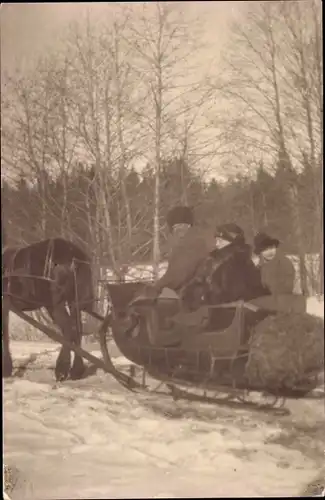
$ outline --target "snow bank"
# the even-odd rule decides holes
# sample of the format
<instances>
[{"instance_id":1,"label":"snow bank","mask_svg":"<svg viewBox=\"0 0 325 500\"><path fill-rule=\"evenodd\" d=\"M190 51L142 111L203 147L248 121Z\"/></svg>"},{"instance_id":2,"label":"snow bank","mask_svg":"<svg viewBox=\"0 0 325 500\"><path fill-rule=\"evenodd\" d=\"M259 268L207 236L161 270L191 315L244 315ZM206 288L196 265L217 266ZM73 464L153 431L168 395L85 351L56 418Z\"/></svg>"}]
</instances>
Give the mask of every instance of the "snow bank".
<instances>
[{"instance_id":1,"label":"snow bank","mask_svg":"<svg viewBox=\"0 0 325 500\"><path fill-rule=\"evenodd\" d=\"M53 369L56 353L48 352L37 359L23 379L6 380L4 386L4 454L6 463L15 465L29 477L33 487L33 499L88 498L160 498L292 496L315 475L315 462L294 449L287 449L275 441L281 434L280 421L267 415L194 403L176 402L151 395L130 393L122 388L110 377L101 372L81 381L70 381L63 384L53 384ZM315 419L319 413L323 416L323 407L318 410L302 405L302 417ZM13 354L23 356L29 354L24 346L13 343ZM24 491L17 491L12 499L24 500ZM310 447L316 449L315 443L311 442Z\"/></svg>"},{"instance_id":2,"label":"snow bank","mask_svg":"<svg viewBox=\"0 0 325 500\"><path fill-rule=\"evenodd\" d=\"M313 296L315 297L308 297L306 303L306 312L311 315L325 319L324 318L324 297L317 297Z\"/></svg>"}]
</instances>

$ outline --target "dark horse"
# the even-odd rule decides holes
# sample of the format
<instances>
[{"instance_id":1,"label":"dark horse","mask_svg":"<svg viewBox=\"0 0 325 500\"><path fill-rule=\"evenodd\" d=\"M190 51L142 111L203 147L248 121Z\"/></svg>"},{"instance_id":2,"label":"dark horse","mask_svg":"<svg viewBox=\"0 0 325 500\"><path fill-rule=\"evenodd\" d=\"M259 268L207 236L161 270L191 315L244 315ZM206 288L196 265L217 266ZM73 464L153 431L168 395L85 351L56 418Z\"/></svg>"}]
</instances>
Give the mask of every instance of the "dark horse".
<instances>
[{"instance_id":1,"label":"dark horse","mask_svg":"<svg viewBox=\"0 0 325 500\"><path fill-rule=\"evenodd\" d=\"M10 309L28 312L45 308L53 321L61 330L66 340L80 347L82 336L81 312L85 311L98 319L104 319L93 310L94 295L91 264L91 260L87 253L71 242L62 238L51 238L23 247L7 247L2 250L2 286L3 360L3 377L11 376L13 367L9 343L9 313ZM56 364L55 373L57 381L67 380L69 374L72 379L80 379L84 373L84 365L82 357L76 354L71 369L71 350L67 347L62 345Z\"/></svg>"}]
</instances>

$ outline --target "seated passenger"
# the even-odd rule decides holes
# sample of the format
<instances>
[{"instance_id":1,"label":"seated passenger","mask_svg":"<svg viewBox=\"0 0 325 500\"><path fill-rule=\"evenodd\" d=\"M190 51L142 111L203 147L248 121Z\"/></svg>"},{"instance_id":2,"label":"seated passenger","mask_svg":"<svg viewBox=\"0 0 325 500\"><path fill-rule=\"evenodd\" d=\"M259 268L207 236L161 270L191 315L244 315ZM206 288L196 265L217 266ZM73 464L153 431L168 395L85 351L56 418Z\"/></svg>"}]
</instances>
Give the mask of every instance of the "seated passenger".
<instances>
[{"instance_id":1,"label":"seated passenger","mask_svg":"<svg viewBox=\"0 0 325 500\"><path fill-rule=\"evenodd\" d=\"M256 255L260 256L259 266L263 285L268 293L268 297L261 297L253 302L257 306L268 310L293 312L300 313L306 312L307 302L303 295L294 294L295 276L295 269L292 262L287 256L283 254L279 248L280 244L279 240L271 237L264 233L259 233L255 236L254 243L254 251Z\"/></svg>"},{"instance_id":2,"label":"seated passenger","mask_svg":"<svg viewBox=\"0 0 325 500\"><path fill-rule=\"evenodd\" d=\"M269 293L267 289L263 286L259 269L254 265L251 255L251 247L245 241L244 233L240 227L233 223L217 226L215 234L216 242L216 249L211 253L212 261L212 265L209 290L207 298L208 302L215 305L222 303L227 303L241 300L248 301L252 299Z\"/></svg>"},{"instance_id":3,"label":"seated passenger","mask_svg":"<svg viewBox=\"0 0 325 500\"><path fill-rule=\"evenodd\" d=\"M258 266L260 268L262 281L262 282L271 295L286 294L293 294L295 279L295 269L290 259L279 250L280 240L271 237L264 233L258 233L254 239L254 252L260 259Z\"/></svg>"}]
</instances>

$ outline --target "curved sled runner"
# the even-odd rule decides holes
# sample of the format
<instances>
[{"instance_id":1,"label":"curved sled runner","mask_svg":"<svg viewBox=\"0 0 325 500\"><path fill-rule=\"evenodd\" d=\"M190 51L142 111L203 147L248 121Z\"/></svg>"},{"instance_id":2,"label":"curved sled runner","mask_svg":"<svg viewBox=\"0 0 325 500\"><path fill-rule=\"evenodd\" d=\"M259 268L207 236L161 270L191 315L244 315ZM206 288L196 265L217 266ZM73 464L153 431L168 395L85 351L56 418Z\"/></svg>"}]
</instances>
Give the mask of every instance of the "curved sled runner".
<instances>
[{"instance_id":1,"label":"curved sled runner","mask_svg":"<svg viewBox=\"0 0 325 500\"><path fill-rule=\"evenodd\" d=\"M211 390L221 393L234 393L242 398L247 391L254 391L283 398L292 397L296 398L303 397L317 386L317 373L322 370L322 360L315 370L308 369L298 384L280 385L266 383L262 377L254 380L247 368L251 364L252 350L251 348L255 330L268 319L287 314L275 309L274 298L264 297L250 303L240 302L215 306L203 306L194 312L187 312L182 309L182 304L177 294L166 290L156 301L139 294L143 283L112 284L107 285L112 305L112 328L114 340L124 356L133 363L142 366L150 376L166 383L175 395L175 385ZM290 311L293 315L303 310L303 299L290 297L285 301L280 299L280 310Z\"/></svg>"}]
</instances>

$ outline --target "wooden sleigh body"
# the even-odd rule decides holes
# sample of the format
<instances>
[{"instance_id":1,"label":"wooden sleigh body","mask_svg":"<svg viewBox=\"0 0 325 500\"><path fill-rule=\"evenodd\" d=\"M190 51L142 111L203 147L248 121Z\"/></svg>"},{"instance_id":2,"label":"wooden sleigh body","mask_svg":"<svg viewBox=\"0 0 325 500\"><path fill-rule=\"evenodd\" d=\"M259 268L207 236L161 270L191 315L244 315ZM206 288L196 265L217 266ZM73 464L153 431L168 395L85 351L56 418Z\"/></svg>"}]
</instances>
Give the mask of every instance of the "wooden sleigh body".
<instances>
[{"instance_id":1,"label":"wooden sleigh body","mask_svg":"<svg viewBox=\"0 0 325 500\"><path fill-rule=\"evenodd\" d=\"M194 312L184 312L179 296L167 290L155 301L131 301L132 291L137 291L137 284L129 283L122 285L109 284L108 288L113 307L113 318L112 327L114 340L124 356L134 363L141 366L154 378L165 382L218 391L237 390L269 392L268 387L258 384L251 384L246 376L246 367L250 354L250 344L252 332L257 324L267 317L282 311L302 312L304 306L302 298L297 296L289 296L278 299L262 297L248 303L239 302L214 306L203 306ZM300 397L311 391L316 383L314 379L309 379L302 387L279 390L276 395L283 397Z\"/></svg>"}]
</instances>

